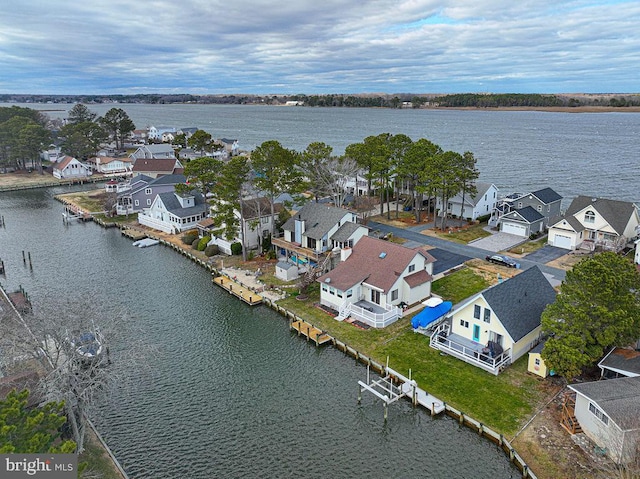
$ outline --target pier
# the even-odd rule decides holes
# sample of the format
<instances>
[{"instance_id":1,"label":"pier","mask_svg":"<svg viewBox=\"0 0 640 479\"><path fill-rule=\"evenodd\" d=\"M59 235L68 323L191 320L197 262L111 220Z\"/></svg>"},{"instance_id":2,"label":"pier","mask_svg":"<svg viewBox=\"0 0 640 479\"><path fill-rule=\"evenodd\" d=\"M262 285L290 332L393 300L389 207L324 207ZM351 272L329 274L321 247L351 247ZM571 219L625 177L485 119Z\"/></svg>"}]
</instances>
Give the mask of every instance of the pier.
<instances>
[{"instance_id":1,"label":"pier","mask_svg":"<svg viewBox=\"0 0 640 479\"><path fill-rule=\"evenodd\" d=\"M239 281L238 281L236 277L231 278L224 276L218 276L213 278L213 282L226 290L246 303L252 306L261 304L263 299L261 295L255 291L254 291Z\"/></svg>"},{"instance_id":2,"label":"pier","mask_svg":"<svg viewBox=\"0 0 640 479\"><path fill-rule=\"evenodd\" d=\"M291 330L297 331L298 336L302 335L306 337L308 341L313 341L318 346L332 342L332 337L325 332L317 328L311 324L300 319L291 320L289 324Z\"/></svg>"}]
</instances>

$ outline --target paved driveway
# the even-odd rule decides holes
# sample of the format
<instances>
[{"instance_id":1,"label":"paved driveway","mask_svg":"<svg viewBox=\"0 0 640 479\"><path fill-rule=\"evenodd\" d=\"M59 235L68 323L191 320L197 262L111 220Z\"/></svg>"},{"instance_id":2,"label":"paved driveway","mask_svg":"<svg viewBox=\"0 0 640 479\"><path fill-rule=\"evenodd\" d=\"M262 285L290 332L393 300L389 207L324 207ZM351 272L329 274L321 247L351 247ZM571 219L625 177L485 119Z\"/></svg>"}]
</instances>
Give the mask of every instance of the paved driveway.
<instances>
[{"instance_id":1,"label":"paved driveway","mask_svg":"<svg viewBox=\"0 0 640 479\"><path fill-rule=\"evenodd\" d=\"M471 257L458 254L439 248L435 248L428 251L429 254L433 256L436 260L434 264L433 274L435 275L449 270L464 263L472 258Z\"/></svg>"},{"instance_id":2,"label":"paved driveway","mask_svg":"<svg viewBox=\"0 0 640 479\"><path fill-rule=\"evenodd\" d=\"M533 261L537 263L541 263L545 264L567 254L568 254L572 251L569 250L555 247L550 245L546 245L541 248L525 256L527 260Z\"/></svg>"},{"instance_id":3,"label":"paved driveway","mask_svg":"<svg viewBox=\"0 0 640 479\"><path fill-rule=\"evenodd\" d=\"M507 250L518 244L528 240L528 238L501 232L491 234L490 236L479 239L469 243L470 246L494 252L503 251Z\"/></svg>"}]
</instances>

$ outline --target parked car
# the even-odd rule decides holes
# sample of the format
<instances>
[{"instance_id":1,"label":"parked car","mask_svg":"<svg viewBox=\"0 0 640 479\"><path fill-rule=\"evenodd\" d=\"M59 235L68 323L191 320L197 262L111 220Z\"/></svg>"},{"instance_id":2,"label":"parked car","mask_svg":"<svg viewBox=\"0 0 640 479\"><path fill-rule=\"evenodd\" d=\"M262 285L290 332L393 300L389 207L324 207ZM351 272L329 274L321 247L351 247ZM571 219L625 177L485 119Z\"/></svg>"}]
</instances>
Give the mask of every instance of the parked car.
<instances>
[{"instance_id":1,"label":"parked car","mask_svg":"<svg viewBox=\"0 0 640 479\"><path fill-rule=\"evenodd\" d=\"M495 264L499 264L505 266L513 268L517 268L519 266L517 262L513 259L509 257L502 255L497 254L493 255L490 255L485 258L488 261Z\"/></svg>"}]
</instances>

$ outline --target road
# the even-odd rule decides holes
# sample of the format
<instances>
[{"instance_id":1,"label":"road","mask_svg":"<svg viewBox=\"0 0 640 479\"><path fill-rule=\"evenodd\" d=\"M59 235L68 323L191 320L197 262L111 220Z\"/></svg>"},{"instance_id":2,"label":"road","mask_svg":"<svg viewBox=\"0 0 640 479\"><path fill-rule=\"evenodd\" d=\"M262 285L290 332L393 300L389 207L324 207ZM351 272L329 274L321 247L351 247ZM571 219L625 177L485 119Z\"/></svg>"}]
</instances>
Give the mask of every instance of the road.
<instances>
[{"instance_id":1,"label":"road","mask_svg":"<svg viewBox=\"0 0 640 479\"><path fill-rule=\"evenodd\" d=\"M424 226L409 228L402 228L372 221L369 221L367 226L374 230L378 230L382 233L390 233L398 237L421 244L431 246L454 254L471 258L476 258L483 259L493 252L467 245L453 242L430 236L419 233L416 229L424 229ZM526 257L517 259L523 270L537 265L543 273L553 276L556 281L560 282L564 280L566 273L564 270L548 266L546 264L528 260Z\"/></svg>"}]
</instances>

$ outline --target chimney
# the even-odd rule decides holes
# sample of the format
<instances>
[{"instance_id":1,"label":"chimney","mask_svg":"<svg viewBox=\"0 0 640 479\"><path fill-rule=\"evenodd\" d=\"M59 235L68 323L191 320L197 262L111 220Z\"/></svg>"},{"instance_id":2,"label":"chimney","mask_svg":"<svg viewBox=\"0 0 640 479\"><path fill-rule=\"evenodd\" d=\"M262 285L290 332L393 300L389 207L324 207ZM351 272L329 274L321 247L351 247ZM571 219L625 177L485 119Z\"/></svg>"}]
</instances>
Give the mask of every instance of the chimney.
<instances>
[{"instance_id":1,"label":"chimney","mask_svg":"<svg viewBox=\"0 0 640 479\"><path fill-rule=\"evenodd\" d=\"M346 261L351 254L352 252L352 248L348 247L344 247L341 251L341 260L342 262Z\"/></svg>"}]
</instances>

